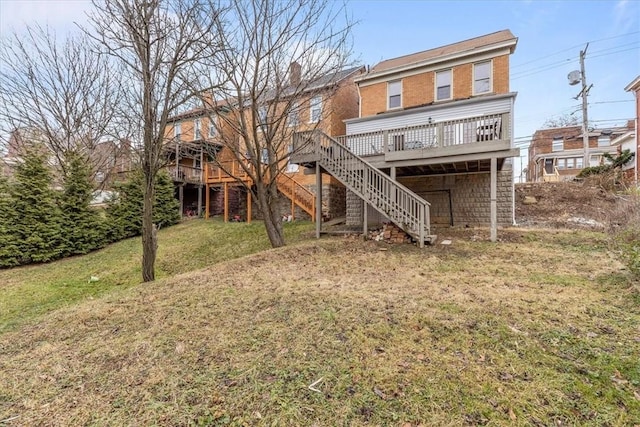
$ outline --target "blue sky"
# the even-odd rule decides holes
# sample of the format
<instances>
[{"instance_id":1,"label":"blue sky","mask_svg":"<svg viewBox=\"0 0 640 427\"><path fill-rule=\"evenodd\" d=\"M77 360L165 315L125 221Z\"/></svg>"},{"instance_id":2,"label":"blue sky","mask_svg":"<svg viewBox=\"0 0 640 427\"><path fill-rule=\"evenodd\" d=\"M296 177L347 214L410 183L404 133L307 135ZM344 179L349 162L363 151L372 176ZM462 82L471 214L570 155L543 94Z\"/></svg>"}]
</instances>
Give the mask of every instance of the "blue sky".
<instances>
[{"instance_id":1,"label":"blue sky","mask_svg":"<svg viewBox=\"0 0 640 427\"><path fill-rule=\"evenodd\" d=\"M388 1L350 0L346 6L357 22L353 35L354 56L366 65L373 65L382 60L420 51L509 28L519 40L515 53L511 58L511 90L517 92L515 123L516 143L524 142L546 119L579 109L581 101L571 98L579 93L579 86L568 86L566 75L571 71L579 69L579 52L589 42L586 59L586 75L588 83L593 84L589 98L589 119L599 127L621 125L634 116L633 95L624 91L624 87L640 74L640 1L632 0L608 1ZM47 22L61 33L71 28L74 21L83 22L90 2L83 0L43 0L39 1L15 0L0 0L0 34L4 35L14 27L19 31L25 22ZM526 149L522 149L523 164L526 164Z\"/></svg>"}]
</instances>

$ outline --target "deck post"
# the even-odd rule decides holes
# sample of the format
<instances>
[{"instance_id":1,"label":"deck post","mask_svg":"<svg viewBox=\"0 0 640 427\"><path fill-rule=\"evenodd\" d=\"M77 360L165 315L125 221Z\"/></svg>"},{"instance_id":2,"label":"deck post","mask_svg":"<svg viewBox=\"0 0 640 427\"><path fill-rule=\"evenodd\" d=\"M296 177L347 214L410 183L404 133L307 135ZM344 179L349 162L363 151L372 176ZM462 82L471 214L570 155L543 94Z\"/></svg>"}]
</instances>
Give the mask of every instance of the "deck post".
<instances>
[{"instance_id":1,"label":"deck post","mask_svg":"<svg viewBox=\"0 0 640 427\"><path fill-rule=\"evenodd\" d=\"M179 204L180 214L180 218L183 218L184 208L184 199L183 201L184 195L184 183L182 183L180 184L179 185L178 191L179 195Z\"/></svg>"},{"instance_id":2,"label":"deck post","mask_svg":"<svg viewBox=\"0 0 640 427\"><path fill-rule=\"evenodd\" d=\"M419 246L420 248L424 248L425 236L425 227L426 209L426 205L424 205L420 207L419 220L419 237L420 241L419 242Z\"/></svg>"},{"instance_id":3,"label":"deck post","mask_svg":"<svg viewBox=\"0 0 640 427\"><path fill-rule=\"evenodd\" d=\"M490 238L491 242L497 242L497 158L491 158L490 175Z\"/></svg>"},{"instance_id":4,"label":"deck post","mask_svg":"<svg viewBox=\"0 0 640 427\"><path fill-rule=\"evenodd\" d=\"M252 201L251 190L248 186L247 189L247 223L251 223L252 215Z\"/></svg>"},{"instance_id":5,"label":"deck post","mask_svg":"<svg viewBox=\"0 0 640 427\"><path fill-rule=\"evenodd\" d=\"M198 187L198 216L199 218L202 212L202 191L203 187L201 183Z\"/></svg>"},{"instance_id":6,"label":"deck post","mask_svg":"<svg viewBox=\"0 0 640 427\"><path fill-rule=\"evenodd\" d=\"M316 162L316 210L315 218L316 222L316 238L320 239L322 216L322 177L320 165Z\"/></svg>"},{"instance_id":7,"label":"deck post","mask_svg":"<svg viewBox=\"0 0 640 427\"><path fill-rule=\"evenodd\" d=\"M205 219L208 219L209 217L210 196L210 187L208 183L206 184L205 185Z\"/></svg>"},{"instance_id":8,"label":"deck post","mask_svg":"<svg viewBox=\"0 0 640 427\"><path fill-rule=\"evenodd\" d=\"M228 213L229 215L228 208L228 184L226 181L224 184L224 221L225 223L228 222Z\"/></svg>"}]
</instances>

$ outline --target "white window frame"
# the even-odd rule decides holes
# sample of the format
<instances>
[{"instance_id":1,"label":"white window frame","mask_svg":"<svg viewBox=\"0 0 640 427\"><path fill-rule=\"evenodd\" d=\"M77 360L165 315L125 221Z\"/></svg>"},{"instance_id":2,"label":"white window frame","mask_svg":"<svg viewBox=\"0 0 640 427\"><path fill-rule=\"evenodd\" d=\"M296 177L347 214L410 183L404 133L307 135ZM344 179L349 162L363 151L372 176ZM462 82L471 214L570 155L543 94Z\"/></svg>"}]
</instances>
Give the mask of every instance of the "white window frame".
<instances>
[{"instance_id":1,"label":"white window frame","mask_svg":"<svg viewBox=\"0 0 640 427\"><path fill-rule=\"evenodd\" d=\"M209 123L209 131L208 133L209 137L215 137L216 135L216 129L214 124L212 120L210 120Z\"/></svg>"},{"instance_id":2,"label":"white window frame","mask_svg":"<svg viewBox=\"0 0 640 427\"><path fill-rule=\"evenodd\" d=\"M436 71L434 80L435 88L435 101L442 101L451 100L453 97L453 69L446 69L444 70ZM438 89L441 87L445 87L448 85L439 86L438 79L438 75L444 75L449 74L449 97L445 98L439 98L439 93Z\"/></svg>"},{"instance_id":3,"label":"white window frame","mask_svg":"<svg viewBox=\"0 0 640 427\"><path fill-rule=\"evenodd\" d=\"M602 135L598 137L597 146L600 147L609 147L611 144L611 137L608 135Z\"/></svg>"},{"instance_id":4,"label":"white window frame","mask_svg":"<svg viewBox=\"0 0 640 427\"><path fill-rule=\"evenodd\" d=\"M402 80L396 80L387 83L387 109L390 110L395 109L402 108ZM398 105L392 106L391 101L392 97L398 97Z\"/></svg>"},{"instance_id":5,"label":"white window frame","mask_svg":"<svg viewBox=\"0 0 640 427\"><path fill-rule=\"evenodd\" d=\"M318 123L322 118L322 96L318 95L311 98L310 103L310 110L309 123ZM318 111L317 112L317 117L314 117L314 110Z\"/></svg>"},{"instance_id":6,"label":"white window frame","mask_svg":"<svg viewBox=\"0 0 640 427\"><path fill-rule=\"evenodd\" d=\"M201 119L194 119L194 125L193 140L198 140L202 138L201 131Z\"/></svg>"},{"instance_id":7,"label":"white window frame","mask_svg":"<svg viewBox=\"0 0 640 427\"><path fill-rule=\"evenodd\" d=\"M181 131L182 125L181 127L181 122L176 122L174 125L174 137L176 138L180 138L182 132Z\"/></svg>"},{"instance_id":8,"label":"white window frame","mask_svg":"<svg viewBox=\"0 0 640 427\"><path fill-rule=\"evenodd\" d=\"M299 111L299 103L296 101L292 103L291 108L289 112L288 123L290 127L295 127L299 126L300 122Z\"/></svg>"},{"instance_id":9,"label":"white window frame","mask_svg":"<svg viewBox=\"0 0 640 427\"><path fill-rule=\"evenodd\" d=\"M564 151L564 138L553 138L552 141L552 152L557 152Z\"/></svg>"},{"instance_id":10,"label":"white window frame","mask_svg":"<svg viewBox=\"0 0 640 427\"><path fill-rule=\"evenodd\" d=\"M474 64L473 69L473 94L476 95L491 93L493 90L493 86L492 88L493 81L492 77L493 73L492 61L492 60L479 62ZM488 77L480 79L476 75L477 66L478 67L484 65L488 65ZM479 81L483 81L488 79L488 89L484 91L479 91L477 87Z\"/></svg>"}]
</instances>

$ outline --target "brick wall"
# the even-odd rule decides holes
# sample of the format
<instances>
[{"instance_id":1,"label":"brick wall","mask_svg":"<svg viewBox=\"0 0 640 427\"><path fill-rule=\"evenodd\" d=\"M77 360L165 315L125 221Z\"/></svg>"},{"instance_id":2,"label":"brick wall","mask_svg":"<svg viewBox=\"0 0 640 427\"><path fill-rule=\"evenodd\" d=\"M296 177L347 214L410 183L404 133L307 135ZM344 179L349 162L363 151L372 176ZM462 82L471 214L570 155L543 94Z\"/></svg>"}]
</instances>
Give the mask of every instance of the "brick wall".
<instances>
[{"instance_id":1,"label":"brick wall","mask_svg":"<svg viewBox=\"0 0 640 427\"><path fill-rule=\"evenodd\" d=\"M427 71L402 78L402 108L407 108L429 104L434 102L435 92L434 76L436 71L432 69ZM390 75L386 81L360 87L361 101L361 117L372 116L387 111L387 82L398 80L398 76ZM473 61L453 67L453 100L467 99L473 96ZM498 94L509 93L509 55L502 55L493 58L492 69L492 94ZM444 65L442 69L447 69Z\"/></svg>"},{"instance_id":2,"label":"brick wall","mask_svg":"<svg viewBox=\"0 0 640 427\"><path fill-rule=\"evenodd\" d=\"M448 225L450 220L449 214L449 193L451 198L453 221L453 226L490 226L490 173L483 173L452 175L429 177L409 177L399 178L398 181L426 199L431 203L431 215L435 225ZM499 225L511 225L513 221L512 201L513 193L512 170L498 171L497 194L497 220ZM355 226L362 223L363 202L355 194L347 192L347 225Z\"/></svg>"}]
</instances>

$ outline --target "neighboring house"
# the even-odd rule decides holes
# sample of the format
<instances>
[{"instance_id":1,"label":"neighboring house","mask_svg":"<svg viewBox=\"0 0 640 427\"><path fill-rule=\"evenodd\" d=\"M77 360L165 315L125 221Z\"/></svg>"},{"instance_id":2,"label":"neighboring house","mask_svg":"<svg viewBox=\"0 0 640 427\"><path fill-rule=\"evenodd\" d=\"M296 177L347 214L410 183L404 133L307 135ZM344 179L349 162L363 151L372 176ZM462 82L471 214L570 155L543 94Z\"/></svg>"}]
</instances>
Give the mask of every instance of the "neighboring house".
<instances>
[{"instance_id":1,"label":"neighboring house","mask_svg":"<svg viewBox=\"0 0 640 427\"><path fill-rule=\"evenodd\" d=\"M632 92L635 98L635 117L634 130L633 128L635 142L626 141L633 149L632 150L635 154L635 163L632 174L636 185L640 184L639 176L640 174L640 156L638 155L640 152L640 138L638 137L639 133L638 134L640 123L640 75L639 75L625 87L625 91Z\"/></svg>"},{"instance_id":2,"label":"neighboring house","mask_svg":"<svg viewBox=\"0 0 640 427\"><path fill-rule=\"evenodd\" d=\"M205 217L221 215L226 221L236 218L248 221L261 217L260 212L252 207L252 200L246 189L253 185L248 175L243 172L242 166L225 144L241 143L230 127L218 116L240 112L232 102L216 103L216 108L194 110L171 119L167 131L167 136L174 135L183 151L179 165L184 172L193 171L194 176L193 185L197 187L197 193L192 193L187 182L183 192L184 205L202 206ZM345 133L344 120L358 115L358 96L353 79L364 71L364 67L356 67L319 78L314 84L307 85L306 90L295 103L299 105L287 119L288 127L292 130L320 129L330 135L340 135ZM277 187L282 197L279 202L282 215L294 218L308 218L316 220L315 196L317 185L315 177L304 174L304 169L288 160L277 180ZM333 177L325 176L321 184L324 199L322 216L327 217L345 216L345 187ZM300 74L299 65L293 63L290 69L290 86L296 86ZM192 141L191 153L184 154L185 141ZM206 137L197 137L197 129L204 130ZM280 144L288 150L292 150L291 143ZM210 126L210 119L217 120L217 126ZM200 149L203 141L209 146L205 149ZM216 129L223 134L217 136ZM272 102L266 98L265 103ZM202 161L197 160L202 156Z\"/></svg>"},{"instance_id":3,"label":"neighboring house","mask_svg":"<svg viewBox=\"0 0 640 427\"><path fill-rule=\"evenodd\" d=\"M93 184L96 189L110 189L114 181L120 179L132 169L132 151L129 143L125 141L116 142L109 140L95 144L91 149L84 147L87 160L91 168ZM28 150L35 150L45 156L51 171L53 181L52 186L58 188L62 185L61 177L62 171L57 157L45 143L43 135L38 130L27 128L22 128L13 131L10 136L5 154L2 159L3 166L2 171L3 175L9 177L13 176L16 166L21 163L24 153Z\"/></svg>"},{"instance_id":4,"label":"neighboring house","mask_svg":"<svg viewBox=\"0 0 640 427\"><path fill-rule=\"evenodd\" d=\"M402 228L422 244L432 232L433 226L470 225L490 225L493 241L498 224L509 225L514 223L512 158L520 153L513 145L513 106L516 94L509 90L509 57L515 50L517 40L508 29L452 44L380 62L367 73L355 79L360 95L360 116L346 121L346 136L331 138L318 133L298 135L295 140L297 146L295 160L335 176L350 190L347 195L347 223L367 228L368 224L390 221Z\"/></svg>"},{"instance_id":5,"label":"neighboring house","mask_svg":"<svg viewBox=\"0 0 640 427\"><path fill-rule=\"evenodd\" d=\"M572 126L544 129L535 132L529 147L529 161L527 173L527 182L545 182L573 180L585 166L597 166L607 162L602 154L608 153L614 155L619 151L619 144L614 143L621 138L631 130L633 125L631 123L626 126L606 129L593 129L589 131L589 154L590 158L589 165L584 165L584 144L581 126Z\"/></svg>"}]
</instances>

